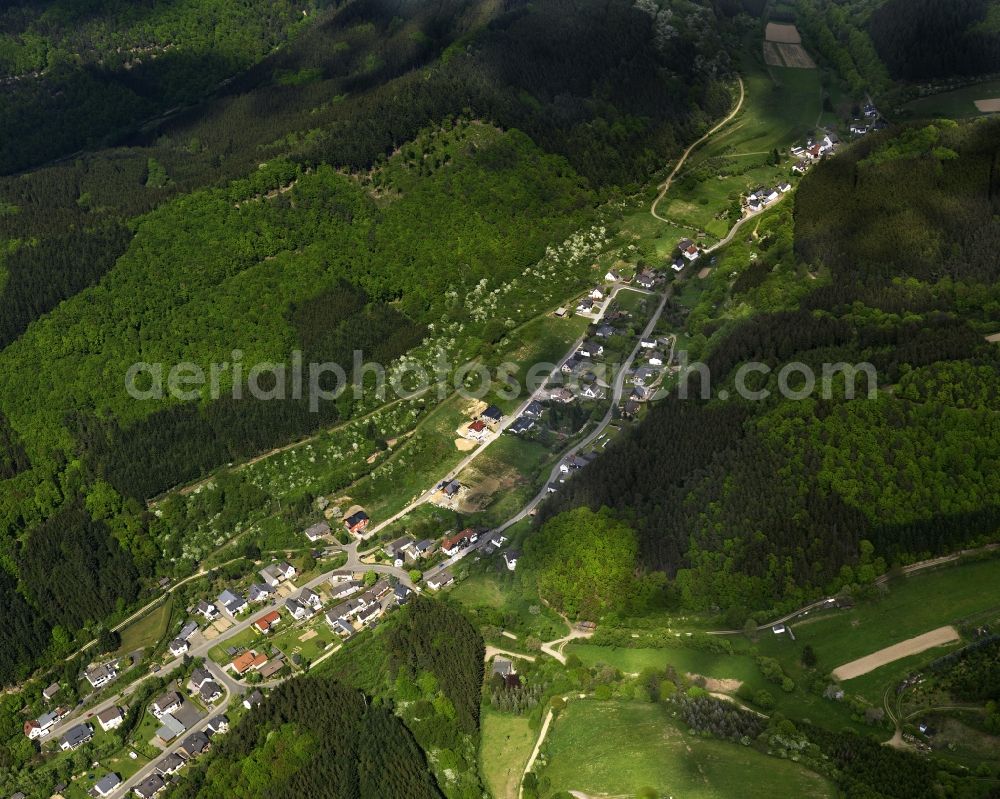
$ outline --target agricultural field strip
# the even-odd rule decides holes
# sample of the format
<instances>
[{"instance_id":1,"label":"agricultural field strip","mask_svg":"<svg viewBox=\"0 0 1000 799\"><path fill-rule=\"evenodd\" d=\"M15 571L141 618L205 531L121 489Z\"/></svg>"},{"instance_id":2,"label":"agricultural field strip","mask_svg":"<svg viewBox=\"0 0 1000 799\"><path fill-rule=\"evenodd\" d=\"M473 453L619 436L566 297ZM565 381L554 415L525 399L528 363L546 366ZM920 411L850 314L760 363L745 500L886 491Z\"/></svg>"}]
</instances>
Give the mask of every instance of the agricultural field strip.
<instances>
[{"instance_id":1,"label":"agricultural field strip","mask_svg":"<svg viewBox=\"0 0 1000 799\"><path fill-rule=\"evenodd\" d=\"M837 667L831 673L837 680L848 680L861 676L882 666L912 655L918 654L935 647L958 641L960 637L954 626L947 625L884 648L868 655Z\"/></svg>"}]
</instances>

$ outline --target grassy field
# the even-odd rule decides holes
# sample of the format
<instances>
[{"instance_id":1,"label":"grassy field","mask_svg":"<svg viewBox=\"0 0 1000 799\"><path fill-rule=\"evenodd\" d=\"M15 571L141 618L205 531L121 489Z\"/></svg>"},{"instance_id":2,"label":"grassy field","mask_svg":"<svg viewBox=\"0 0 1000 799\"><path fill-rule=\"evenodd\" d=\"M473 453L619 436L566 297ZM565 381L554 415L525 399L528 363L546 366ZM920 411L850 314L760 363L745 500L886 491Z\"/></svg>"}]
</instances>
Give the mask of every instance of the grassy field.
<instances>
[{"instance_id":1,"label":"grassy field","mask_svg":"<svg viewBox=\"0 0 1000 799\"><path fill-rule=\"evenodd\" d=\"M347 492L353 501L363 505L375 521L399 511L462 460L466 453L455 446L458 427L471 420L470 409L475 406L472 401L456 395L438 405L396 453ZM513 363L516 368L510 372L521 385L520 399L527 395L524 386L526 371L535 363L552 362L564 355L586 327L587 320L578 318L562 319L546 316L533 321L511 335L509 346L491 356L490 361ZM508 411L519 401L487 396L486 401L495 401Z\"/></svg>"},{"instance_id":2,"label":"grassy field","mask_svg":"<svg viewBox=\"0 0 1000 799\"><path fill-rule=\"evenodd\" d=\"M211 648L209 652L209 658L220 665L228 664L233 658L226 652L230 648L253 648L257 646L265 646L267 642L264 637L255 632L251 627Z\"/></svg>"},{"instance_id":3,"label":"grassy field","mask_svg":"<svg viewBox=\"0 0 1000 799\"><path fill-rule=\"evenodd\" d=\"M289 659L294 654L298 654L311 663L326 651L327 645L338 640L336 635L325 622L322 613L304 625L290 626L270 637L270 644L279 648ZM300 640L305 636L307 640Z\"/></svg>"},{"instance_id":4,"label":"grassy field","mask_svg":"<svg viewBox=\"0 0 1000 799\"><path fill-rule=\"evenodd\" d=\"M581 700L571 702L554 723L543 749L548 761L540 773L549 778L553 790L577 790L596 795L633 796L643 787L651 787L662 793L692 799L771 799L775 797L833 797L833 789L823 778L791 762L775 759L738 745L690 736L678 729L665 706L659 704Z\"/></svg>"},{"instance_id":5,"label":"grassy field","mask_svg":"<svg viewBox=\"0 0 1000 799\"><path fill-rule=\"evenodd\" d=\"M758 670L751 657L744 655L721 655L678 647L654 648L619 648L572 642L564 649L567 655L575 654L584 664L589 666L601 663L612 666L626 673L637 673L646 668L661 669L670 664L680 673L690 673L722 679L737 679L745 682L757 680L759 676Z\"/></svg>"},{"instance_id":6,"label":"grassy field","mask_svg":"<svg viewBox=\"0 0 1000 799\"><path fill-rule=\"evenodd\" d=\"M823 668L830 669L898 642L1000 605L1000 558L943 568L893 582L886 596L880 600L862 603L850 610L834 611L794 624L795 643L785 636L770 636L762 639L760 647L764 653L776 657L786 657L808 643L813 647Z\"/></svg>"},{"instance_id":7,"label":"grassy field","mask_svg":"<svg viewBox=\"0 0 1000 799\"><path fill-rule=\"evenodd\" d=\"M1000 78L964 87L951 91L943 92L916 99L905 104L900 110L898 116L903 119L934 118L941 117L959 119L982 115L975 105L976 100L995 98L1000 97Z\"/></svg>"},{"instance_id":8,"label":"grassy field","mask_svg":"<svg viewBox=\"0 0 1000 799\"><path fill-rule=\"evenodd\" d=\"M121 631L121 645L116 654L123 655L139 649L154 648L164 638L170 618L173 598L169 597L157 607Z\"/></svg>"},{"instance_id":9,"label":"grassy field","mask_svg":"<svg viewBox=\"0 0 1000 799\"><path fill-rule=\"evenodd\" d=\"M486 709L482 716L482 742L480 748L481 771L494 799L517 799L519 782L538 733L530 728L528 717L502 714Z\"/></svg>"},{"instance_id":10,"label":"grassy field","mask_svg":"<svg viewBox=\"0 0 1000 799\"><path fill-rule=\"evenodd\" d=\"M821 87L819 70L766 68L753 56L745 54L741 68L746 92L743 109L732 123L693 154L675 181L678 186L658 208L661 215L682 226L693 226L718 239L725 235L732 223L724 213L747 189L776 182L789 176L790 162L775 166L768 162L773 149L785 149L814 132L821 110Z\"/></svg>"}]
</instances>

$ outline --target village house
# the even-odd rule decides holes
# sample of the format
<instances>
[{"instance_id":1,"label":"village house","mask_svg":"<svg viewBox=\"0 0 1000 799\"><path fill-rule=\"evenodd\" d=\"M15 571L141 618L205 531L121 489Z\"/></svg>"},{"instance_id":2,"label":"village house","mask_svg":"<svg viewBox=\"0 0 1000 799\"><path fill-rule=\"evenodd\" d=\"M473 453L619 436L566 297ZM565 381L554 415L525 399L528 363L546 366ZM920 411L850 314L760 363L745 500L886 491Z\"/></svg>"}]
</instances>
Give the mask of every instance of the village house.
<instances>
[{"instance_id":1,"label":"village house","mask_svg":"<svg viewBox=\"0 0 1000 799\"><path fill-rule=\"evenodd\" d=\"M155 699L150 706L151 713L158 719L167 714L172 713L180 708L183 703L183 699L177 691L170 691Z\"/></svg>"},{"instance_id":2,"label":"village house","mask_svg":"<svg viewBox=\"0 0 1000 799\"><path fill-rule=\"evenodd\" d=\"M527 404L522 412L522 416L532 419L539 419L542 415L544 410L543 406L538 402L533 400Z\"/></svg>"},{"instance_id":3,"label":"village house","mask_svg":"<svg viewBox=\"0 0 1000 799\"><path fill-rule=\"evenodd\" d=\"M254 690L253 692L244 698L243 703L244 707L248 710L252 710L260 706L263 702L263 695L260 690Z\"/></svg>"},{"instance_id":4,"label":"village house","mask_svg":"<svg viewBox=\"0 0 1000 799\"><path fill-rule=\"evenodd\" d=\"M645 360L649 361L649 366L663 366L663 353L658 350L653 350L649 355L649 357Z\"/></svg>"},{"instance_id":5,"label":"village house","mask_svg":"<svg viewBox=\"0 0 1000 799\"><path fill-rule=\"evenodd\" d=\"M267 601L274 592L274 590L270 585L261 583L252 584L248 592L248 599L250 603L258 603Z\"/></svg>"},{"instance_id":6,"label":"village house","mask_svg":"<svg viewBox=\"0 0 1000 799\"><path fill-rule=\"evenodd\" d=\"M166 788L166 784L163 779L159 774L153 774L134 788L134 793L141 799L151 799Z\"/></svg>"},{"instance_id":7,"label":"village house","mask_svg":"<svg viewBox=\"0 0 1000 799\"><path fill-rule=\"evenodd\" d=\"M411 546L415 543L411 536L402 536L389 543L385 544L383 549L387 557L391 559L396 559L403 550Z\"/></svg>"},{"instance_id":8,"label":"village house","mask_svg":"<svg viewBox=\"0 0 1000 799\"><path fill-rule=\"evenodd\" d=\"M345 529L352 535L360 536L365 530L369 526L370 520L368 516L363 510L359 510L344 520Z\"/></svg>"},{"instance_id":9,"label":"village house","mask_svg":"<svg viewBox=\"0 0 1000 799\"><path fill-rule=\"evenodd\" d=\"M305 535L310 542L315 543L328 537L331 533L331 528L327 521L321 521L312 525L305 530Z\"/></svg>"},{"instance_id":10,"label":"village house","mask_svg":"<svg viewBox=\"0 0 1000 799\"><path fill-rule=\"evenodd\" d=\"M443 538L441 544L441 548L445 555L452 556L458 553L462 546L468 543L462 533L457 533L453 535Z\"/></svg>"},{"instance_id":11,"label":"village house","mask_svg":"<svg viewBox=\"0 0 1000 799\"><path fill-rule=\"evenodd\" d=\"M155 734L156 738L163 746L174 740L186 731L186 725L169 713L167 713L159 720L163 723L157 730Z\"/></svg>"},{"instance_id":12,"label":"village house","mask_svg":"<svg viewBox=\"0 0 1000 799\"><path fill-rule=\"evenodd\" d=\"M652 289L654 287L656 279L654 274L649 271L642 271L636 278L636 283L641 287L648 290Z\"/></svg>"},{"instance_id":13,"label":"village house","mask_svg":"<svg viewBox=\"0 0 1000 799\"><path fill-rule=\"evenodd\" d=\"M318 594L310 588L307 587L302 589L298 597L298 601L302 604L314 610L319 610L322 606L322 600Z\"/></svg>"},{"instance_id":14,"label":"village house","mask_svg":"<svg viewBox=\"0 0 1000 799\"><path fill-rule=\"evenodd\" d=\"M229 721L227 716L223 715L219 715L211 719L206 725L206 730L209 735L224 734L229 731Z\"/></svg>"},{"instance_id":15,"label":"village house","mask_svg":"<svg viewBox=\"0 0 1000 799\"><path fill-rule=\"evenodd\" d=\"M616 330L612 325L606 324L601 324L596 329L594 335L597 337L606 339L616 334Z\"/></svg>"},{"instance_id":16,"label":"village house","mask_svg":"<svg viewBox=\"0 0 1000 799\"><path fill-rule=\"evenodd\" d=\"M446 570L442 570L432 577L427 579L427 586L433 590L439 590L455 582L452 574Z\"/></svg>"},{"instance_id":17,"label":"village house","mask_svg":"<svg viewBox=\"0 0 1000 799\"><path fill-rule=\"evenodd\" d=\"M413 592L409 587L400 582L395 585L393 589L394 598L397 605L405 604L409 599Z\"/></svg>"},{"instance_id":18,"label":"village house","mask_svg":"<svg viewBox=\"0 0 1000 799\"><path fill-rule=\"evenodd\" d=\"M175 773L181 769L185 764L184 759L176 753L172 753L159 761L155 767L156 773L162 776L167 776Z\"/></svg>"},{"instance_id":19,"label":"village house","mask_svg":"<svg viewBox=\"0 0 1000 799\"><path fill-rule=\"evenodd\" d=\"M289 598L285 600L285 608L292 617L294 619L298 621L304 620L308 618L312 615L311 609L295 599Z\"/></svg>"},{"instance_id":20,"label":"village house","mask_svg":"<svg viewBox=\"0 0 1000 799\"><path fill-rule=\"evenodd\" d=\"M239 596L227 588L218 596L218 601L231 616L235 616L247 608L247 601L241 596Z\"/></svg>"},{"instance_id":21,"label":"village house","mask_svg":"<svg viewBox=\"0 0 1000 799\"><path fill-rule=\"evenodd\" d=\"M432 556L437 547L436 542L430 539L423 539L415 544L411 549L407 550L407 559L409 559L412 553L414 561Z\"/></svg>"},{"instance_id":22,"label":"village house","mask_svg":"<svg viewBox=\"0 0 1000 799\"><path fill-rule=\"evenodd\" d=\"M270 660L262 666L259 670L262 679L266 680L271 678L283 669L285 665L284 659L279 656Z\"/></svg>"},{"instance_id":23,"label":"village house","mask_svg":"<svg viewBox=\"0 0 1000 799\"><path fill-rule=\"evenodd\" d=\"M792 172L800 175L804 175L808 171L809 165L808 161L803 160L799 160L792 168Z\"/></svg>"},{"instance_id":24,"label":"village house","mask_svg":"<svg viewBox=\"0 0 1000 799\"><path fill-rule=\"evenodd\" d=\"M237 676L241 676L251 670L258 670L267 662L268 658L265 654L259 654L254 650L249 650L235 657L229 666Z\"/></svg>"},{"instance_id":25,"label":"village house","mask_svg":"<svg viewBox=\"0 0 1000 799\"><path fill-rule=\"evenodd\" d=\"M88 724L78 724L68 730L64 735L60 742L60 749L64 751L74 750L93 739L93 727Z\"/></svg>"},{"instance_id":26,"label":"village house","mask_svg":"<svg viewBox=\"0 0 1000 799\"><path fill-rule=\"evenodd\" d=\"M118 675L117 666L117 662L110 662L87 670L85 675L87 680L95 689L100 688L116 679Z\"/></svg>"},{"instance_id":27,"label":"village house","mask_svg":"<svg viewBox=\"0 0 1000 799\"><path fill-rule=\"evenodd\" d=\"M42 692L43 699L47 702L51 701L58 693L60 689L60 685L57 683L53 683L44 689Z\"/></svg>"},{"instance_id":28,"label":"village house","mask_svg":"<svg viewBox=\"0 0 1000 799\"><path fill-rule=\"evenodd\" d=\"M269 633L272 627L276 626L281 620L279 611L272 611L255 620L252 625L257 631L263 634Z\"/></svg>"},{"instance_id":29,"label":"village house","mask_svg":"<svg viewBox=\"0 0 1000 799\"><path fill-rule=\"evenodd\" d=\"M109 773L96 782L93 789L94 795L102 797L106 797L116 790L122 781L116 773Z\"/></svg>"},{"instance_id":30,"label":"village house","mask_svg":"<svg viewBox=\"0 0 1000 799\"><path fill-rule=\"evenodd\" d=\"M589 294L589 298L594 301L602 301L605 297L605 293L603 289L599 287L595 287Z\"/></svg>"},{"instance_id":31,"label":"village house","mask_svg":"<svg viewBox=\"0 0 1000 799\"><path fill-rule=\"evenodd\" d=\"M168 648L171 654L175 657L179 657L187 653L189 649L189 645L187 641L179 638L175 638L170 643Z\"/></svg>"},{"instance_id":32,"label":"village house","mask_svg":"<svg viewBox=\"0 0 1000 799\"><path fill-rule=\"evenodd\" d=\"M222 688L213 680L209 680L202 685L199 690L199 697L203 703L208 704L213 703L222 697Z\"/></svg>"},{"instance_id":33,"label":"village house","mask_svg":"<svg viewBox=\"0 0 1000 799\"><path fill-rule=\"evenodd\" d=\"M25 736L32 740L44 737L48 735L57 720L57 715L54 711L43 715L34 720L26 721L24 725L24 732Z\"/></svg>"},{"instance_id":34,"label":"village house","mask_svg":"<svg viewBox=\"0 0 1000 799\"><path fill-rule=\"evenodd\" d=\"M212 674L206 669L199 667L193 670L187 685L188 690L192 692L196 692L200 690L203 685L213 679Z\"/></svg>"},{"instance_id":35,"label":"village house","mask_svg":"<svg viewBox=\"0 0 1000 799\"><path fill-rule=\"evenodd\" d=\"M481 418L486 424L492 428L494 428L502 422L503 414L499 407L495 405L490 405L481 413Z\"/></svg>"},{"instance_id":36,"label":"village house","mask_svg":"<svg viewBox=\"0 0 1000 799\"><path fill-rule=\"evenodd\" d=\"M214 605L203 600L198 603L196 607L196 612L204 617L208 621L210 622L218 618L220 614L218 608Z\"/></svg>"},{"instance_id":37,"label":"village house","mask_svg":"<svg viewBox=\"0 0 1000 799\"><path fill-rule=\"evenodd\" d=\"M518 435L529 431L534 428L535 423L532 419L521 416L516 419L507 429L506 432L514 435Z\"/></svg>"},{"instance_id":38,"label":"village house","mask_svg":"<svg viewBox=\"0 0 1000 799\"><path fill-rule=\"evenodd\" d=\"M604 345L595 341L587 341L582 344L578 351L578 355L588 358L600 357L604 352Z\"/></svg>"},{"instance_id":39,"label":"village house","mask_svg":"<svg viewBox=\"0 0 1000 799\"><path fill-rule=\"evenodd\" d=\"M682 257L691 262L695 261L699 256L699 248L695 243L688 239L684 239L677 245L681 252Z\"/></svg>"},{"instance_id":40,"label":"village house","mask_svg":"<svg viewBox=\"0 0 1000 799\"><path fill-rule=\"evenodd\" d=\"M333 599L338 599L349 596L359 590L362 586L361 582L353 580L349 580L346 582L341 582L333 583L331 580L331 586L330 597Z\"/></svg>"},{"instance_id":41,"label":"village house","mask_svg":"<svg viewBox=\"0 0 1000 799\"><path fill-rule=\"evenodd\" d=\"M205 752L210 747L210 741L204 732L196 731L184 739L178 750L183 756L189 760Z\"/></svg>"},{"instance_id":42,"label":"village house","mask_svg":"<svg viewBox=\"0 0 1000 799\"><path fill-rule=\"evenodd\" d=\"M516 569L517 564L520 554L519 550L513 549L509 549L504 551L503 555L506 566L508 570L513 571Z\"/></svg>"},{"instance_id":43,"label":"village house","mask_svg":"<svg viewBox=\"0 0 1000 799\"><path fill-rule=\"evenodd\" d=\"M581 299L577 306L577 311L585 313L589 312L593 309L594 303L589 297Z\"/></svg>"},{"instance_id":44,"label":"village house","mask_svg":"<svg viewBox=\"0 0 1000 799\"><path fill-rule=\"evenodd\" d=\"M378 603L372 603L361 609L357 615L357 621L361 624L366 626L377 619L382 615L382 606Z\"/></svg>"},{"instance_id":45,"label":"village house","mask_svg":"<svg viewBox=\"0 0 1000 799\"><path fill-rule=\"evenodd\" d=\"M607 281L613 283L623 280L620 274L617 270L611 269L605 274L604 279Z\"/></svg>"},{"instance_id":46,"label":"village house","mask_svg":"<svg viewBox=\"0 0 1000 799\"><path fill-rule=\"evenodd\" d=\"M581 396L586 399L603 399L606 395L606 391L600 385L595 382L590 382L581 389Z\"/></svg>"},{"instance_id":47,"label":"village house","mask_svg":"<svg viewBox=\"0 0 1000 799\"><path fill-rule=\"evenodd\" d=\"M118 728L124 722L124 716L121 707L113 706L98 713L96 718L102 730L107 731Z\"/></svg>"},{"instance_id":48,"label":"village house","mask_svg":"<svg viewBox=\"0 0 1000 799\"><path fill-rule=\"evenodd\" d=\"M564 361L560 368L560 371L565 374L571 374L577 369L581 362L581 360L576 353Z\"/></svg>"}]
</instances>

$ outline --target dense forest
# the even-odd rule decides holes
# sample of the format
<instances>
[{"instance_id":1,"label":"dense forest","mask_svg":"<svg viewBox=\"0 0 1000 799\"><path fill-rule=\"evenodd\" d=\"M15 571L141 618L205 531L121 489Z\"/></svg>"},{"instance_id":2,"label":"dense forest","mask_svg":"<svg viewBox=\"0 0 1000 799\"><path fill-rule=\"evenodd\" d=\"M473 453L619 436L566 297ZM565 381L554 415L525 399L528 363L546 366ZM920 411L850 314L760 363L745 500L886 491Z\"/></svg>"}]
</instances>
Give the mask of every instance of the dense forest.
<instances>
[{"instance_id":1,"label":"dense forest","mask_svg":"<svg viewBox=\"0 0 1000 799\"><path fill-rule=\"evenodd\" d=\"M219 739L207 763L187 769L185 778L166 795L177 798L237 796L252 799L334 796L346 799L380 799L391 796L431 799L442 796L427 766L425 756L405 726L385 705L370 702L362 693L328 678L304 677L281 683L258 709L244 716L231 732Z\"/></svg>"},{"instance_id":2,"label":"dense forest","mask_svg":"<svg viewBox=\"0 0 1000 799\"><path fill-rule=\"evenodd\" d=\"M733 388L733 371L751 359L773 368L794 360L813 366L840 362L875 365L880 390L869 398L864 375L855 381L856 399L846 399L846 380L833 380L829 398L779 399L773 372L747 387L771 391L762 402L703 400L696 384L687 400L674 396L653 408L647 419L562 489L540 514L539 523L574 506L610 507L637 530L641 563L674 577L668 595L686 607L724 611L735 622L753 610L796 604L818 593L869 582L887 567L995 537L1000 525L997 478L1000 428L994 409L1000 355L980 332L998 318L1000 171L1000 129L996 120L965 125L913 129L872 138L816 168L800 185L794 210L795 253L800 262L831 275L806 294L798 309L765 313L719 327L706 354L714 391Z\"/></svg>"},{"instance_id":3,"label":"dense forest","mask_svg":"<svg viewBox=\"0 0 1000 799\"><path fill-rule=\"evenodd\" d=\"M955 76L964 76L995 72L1000 66L1000 5L994 0L888 0L872 14L869 25L872 39L881 58L894 78L908 80Z\"/></svg>"},{"instance_id":4,"label":"dense forest","mask_svg":"<svg viewBox=\"0 0 1000 799\"><path fill-rule=\"evenodd\" d=\"M479 631L462 610L443 601L416 595L405 606L392 613L376 630L353 639L319 668L321 674L330 674L394 709L426 754L443 793L454 799L472 799L483 794L478 765L480 706L482 693L485 647Z\"/></svg>"},{"instance_id":5,"label":"dense forest","mask_svg":"<svg viewBox=\"0 0 1000 799\"><path fill-rule=\"evenodd\" d=\"M0 181L0 433L0 563L19 595L8 602L17 628L32 631L1 665L0 683L25 673L28 651L57 657L104 609L130 601L133 589L81 605L78 615L57 620L34 605L50 590L30 567L26 543L64 508L87 508L143 577L167 570L141 503L165 489L372 408L346 397L313 413L301 401L259 402L250 399L132 400L123 389L124 371L133 363L225 363L239 350L247 363L284 360L297 348L310 358L339 360L357 348L388 362L417 346L452 347L451 357L467 358L582 280L582 265L568 261L528 293L510 288L551 246L590 222L598 201L640 181L729 107L727 21L710 2L511 2L500 5L467 0L430 4L377 0L336 3L128 3L100 0L82 4L23 0L0 11L1 129ZM83 564L109 554L98 535L90 552L75 552ZM83 533L89 522L77 514L69 519Z\"/></svg>"}]
</instances>

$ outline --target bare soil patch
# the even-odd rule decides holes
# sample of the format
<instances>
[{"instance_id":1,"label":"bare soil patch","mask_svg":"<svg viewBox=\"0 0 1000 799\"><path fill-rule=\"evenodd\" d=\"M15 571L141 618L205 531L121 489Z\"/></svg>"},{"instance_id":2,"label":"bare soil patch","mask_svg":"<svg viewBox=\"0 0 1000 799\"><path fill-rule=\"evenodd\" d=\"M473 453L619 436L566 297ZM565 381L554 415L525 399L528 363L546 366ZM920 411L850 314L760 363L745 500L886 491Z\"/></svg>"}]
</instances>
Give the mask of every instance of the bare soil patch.
<instances>
[{"instance_id":1,"label":"bare soil patch","mask_svg":"<svg viewBox=\"0 0 1000 799\"><path fill-rule=\"evenodd\" d=\"M795 44L800 44L802 40L796 26L792 24L770 22L766 25L765 38L768 41Z\"/></svg>"},{"instance_id":2,"label":"bare soil patch","mask_svg":"<svg viewBox=\"0 0 1000 799\"><path fill-rule=\"evenodd\" d=\"M318 635L318 630L312 629L307 631L300 636L298 640L301 642L306 642L314 638Z\"/></svg>"},{"instance_id":3,"label":"bare soil patch","mask_svg":"<svg viewBox=\"0 0 1000 799\"><path fill-rule=\"evenodd\" d=\"M457 449L464 452L473 450L477 445L475 441L463 438L456 438L454 443Z\"/></svg>"},{"instance_id":4,"label":"bare soil patch","mask_svg":"<svg viewBox=\"0 0 1000 799\"><path fill-rule=\"evenodd\" d=\"M1000 98L994 98L990 99L975 100L975 104L978 110L982 113L1000 113Z\"/></svg>"},{"instance_id":5,"label":"bare soil patch","mask_svg":"<svg viewBox=\"0 0 1000 799\"><path fill-rule=\"evenodd\" d=\"M1000 343L1000 332L996 333L985 336L986 341L994 343Z\"/></svg>"},{"instance_id":6,"label":"bare soil patch","mask_svg":"<svg viewBox=\"0 0 1000 799\"><path fill-rule=\"evenodd\" d=\"M795 44L777 43L777 47L786 66L790 68L811 69L816 67L815 63L801 44Z\"/></svg>"},{"instance_id":7,"label":"bare soil patch","mask_svg":"<svg viewBox=\"0 0 1000 799\"><path fill-rule=\"evenodd\" d=\"M763 55L765 63L770 66L784 67L784 63L782 59L776 43L764 41L763 46Z\"/></svg>"},{"instance_id":8,"label":"bare soil patch","mask_svg":"<svg viewBox=\"0 0 1000 799\"><path fill-rule=\"evenodd\" d=\"M934 647L941 646L959 640L959 636L955 628L949 625L931 631L890 646L866 656L842 665L833 670L832 675L839 680L848 680L864 675L882 666L908 656L918 654Z\"/></svg>"},{"instance_id":9,"label":"bare soil patch","mask_svg":"<svg viewBox=\"0 0 1000 799\"><path fill-rule=\"evenodd\" d=\"M705 266L698 272L697 277L700 279L704 279L708 277L712 271L712 267Z\"/></svg>"}]
</instances>

